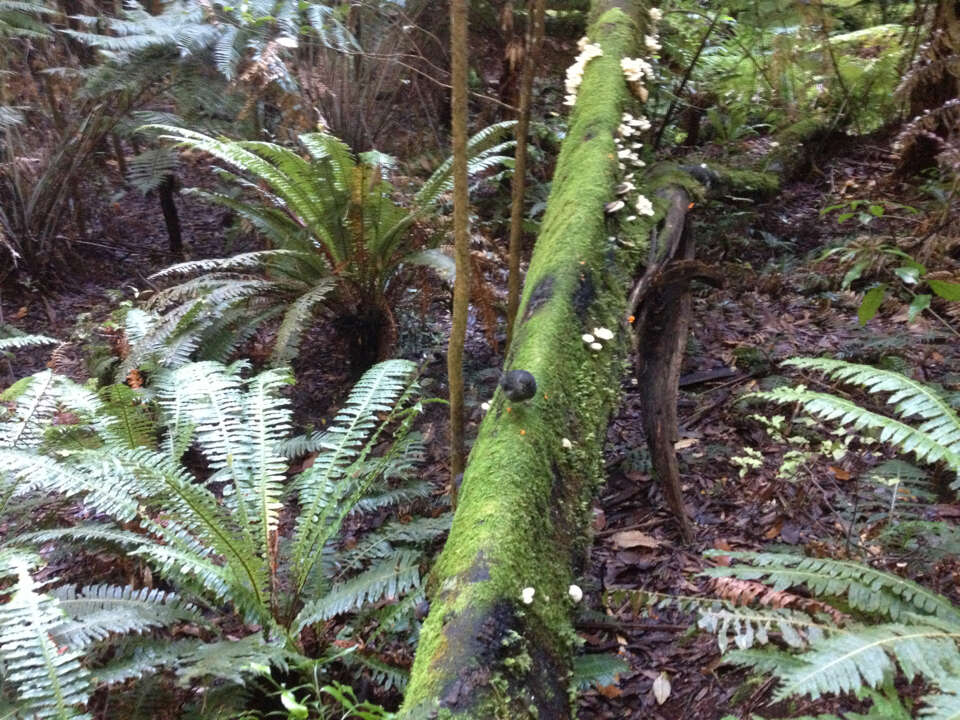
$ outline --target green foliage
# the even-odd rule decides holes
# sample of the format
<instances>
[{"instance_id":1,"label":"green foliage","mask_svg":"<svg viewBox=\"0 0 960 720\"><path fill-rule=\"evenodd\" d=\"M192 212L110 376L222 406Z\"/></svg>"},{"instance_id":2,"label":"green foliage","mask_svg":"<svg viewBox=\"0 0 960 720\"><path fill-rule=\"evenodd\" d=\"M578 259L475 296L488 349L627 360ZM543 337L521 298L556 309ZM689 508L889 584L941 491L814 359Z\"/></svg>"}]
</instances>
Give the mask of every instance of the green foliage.
<instances>
[{"instance_id":1,"label":"green foliage","mask_svg":"<svg viewBox=\"0 0 960 720\"><path fill-rule=\"evenodd\" d=\"M42 637L67 649L63 677L51 671L51 682L69 683L69 690L44 690L43 702L61 709L81 705L93 686L86 670L75 678L68 665L107 643L118 647L113 661L95 672L97 682L116 683L170 667L184 685L211 676L236 684L248 680L253 664L282 667L307 662L299 633L321 621L402 596L420 585L421 542L437 535L381 529L377 551L365 558L337 549L339 529L366 496L381 497L405 478L422 451L410 427L418 412L412 362L396 360L378 364L362 377L327 431L290 441L290 406L282 391L292 380L285 369L244 377L245 365L202 362L157 374L148 389L111 386L97 393L48 371L17 382L3 397L13 405L0 420L0 490L8 511L30 496L51 494L80 499L96 515L113 521L27 533L11 540L18 545L55 541L60 548L74 543L124 549L125 555L145 563L175 592L106 585L79 588L49 584L44 595L36 593L28 572L20 577L24 601L43 623ZM241 639L162 641L156 632L183 622L204 627L215 637L220 633L208 622L211 610L226 606L262 630ZM8 682L29 698L31 683L40 683L46 650L42 644L25 650L23 671ZM280 538L280 509L295 502L302 510L289 537ZM288 456L315 453L313 465L288 480ZM0 625L20 623L19 604L0 605ZM197 450L206 478L183 464L188 447ZM387 452L381 451L387 431L392 435ZM139 640L117 643L117 639L141 634ZM338 655L321 649L328 661Z\"/></svg>"},{"instance_id":2,"label":"green foliage","mask_svg":"<svg viewBox=\"0 0 960 720\"><path fill-rule=\"evenodd\" d=\"M871 132L895 119L899 106L894 91L900 79L901 62L910 45L903 13L855 13L839 2L804 3L793 0L737 0L705 10L701 3L681 2L664 17L662 67L677 73L677 88L683 79L684 99L707 116L702 136L727 143L763 129L776 131L799 118L816 114L826 118L826 124L862 134ZM672 98L666 93L652 98L654 107L671 103ZM683 140L689 128L681 121L673 134ZM851 3L867 7L872 3Z\"/></svg>"},{"instance_id":3,"label":"green foliage","mask_svg":"<svg viewBox=\"0 0 960 720\"><path fill-rule=\"evenodd\" d=\"M44 39L50 36L50 27L38 19L56 12L41 2L33 2L29 0L0 0L0 38L25 38Z\"/></svg>"},{"instance_id":4,"label":"green foliage","mask_svg":"<svg viewBox=\"0 0 960 720\"><path fill-rule=\"evenodd\" d=\"M16 332L6 326L0 325L0 353L6 353L10 351L34 347L57 344L60 342L56 339L41 335L33 335Z\"/></svg>"},{"instance_id":5,"label":"green foliage","mask_svg":"<svg viewBox=\"0 0 960 720\"><path fill-rule=\"evenodd\" d=\"M14 705L16 713L28 713L30 717L63 719L91 717L76 711L76 707L86 703L90 690L89 672L81 665L81 653L62 646L55 640L53 633L63 623L64 617L55 599L43 593L30 573L31 563L27 557L0 549L0 580L15 579L9 598L0 608L0 655L3 665L0 675L5 690L15 688Z\"/></svg>"},{"instance_id":6,"label":"green foliage","mask_svg":"<svg viewBox=\"0 0 960 720\"><path fill-rule=\"evenodd\" d=\"M922 717L951 719L956 708L956 675L960 667L960 611L946 598L903 578L856 563L783 554L724 552L739 563L711 568L704 573L710 577L759 583L772 591L758 601L767 606L756 609L728 605L725 609L703 611L700 626L731 635L738 649L725 655L729 661L774 674L780 683L774 697L778 701L801 694L816 698L827 693L846 693L891 686L898 670L909 680L920 677L932 687L923 700ZM807 612L796 612L791 630L784 632L782 607L799 597L789 589L804 588L814 600L806 602ZM766 646L772 630L779 630L792 652ZM756 593L739 597L748 604L760 594ZM845 607L849 616L833 608Z\"/></svg>"},{"instance_id":7,"label":"green foliage","mask_svg":"<svg viewBox=\"0 0 960 720\"><path fill-rule=\"evenodd\" d=\"M129 161L127 171L127 181L142 193L146 194L156 189L170 176L176 171L178 164L177 155L168 148L157 148L143 151Z\"/></svg>"},{"instance_id":8,"label":"green foliage","mask_svg":"<svg viewBox=\"0 0 960 720\"><path fill-rule=\"evenodd\" d=\"M934 296L948 302L960 301L960 284L944 280L929 272L926 266L895 246L866 244L862 246L841 247L833 248L823 254L823 259L836 255L848 268L840 285L844 290L868 274L889 280L872 284L865 293L858 314L859 324L864 325L875 316L885 299L890 295L899 296L909 302L908 313L908 322L912 322L919 313L929 310ZM884 216L883 205L872 203L866 204L867 211L857 210L860 201L854 201L846 205L851 211L842 213L837 218L838 222L844 222L857 214L861 224L869 224L874 218ZM956 330L938 315L933 313L934 317L956 335ZM831 206L821 212L826 213L844 206ZM912 207L895 205L911 212L917 212ZM926 284L928 292L918 292Z\"/></svg>"},{"instance_id":9,"label":"green foliage","mask_svg":"<svg viewBox=\"0 0 960 720\"><path fill-rule=\"evenodd\" d=\"M334 307L340 315L358 318L369 328L392 324L390 302L403 288L401 273L413 264L429 264L448 271L449 260L435 249L421 249L409 231L434 208L450 186L451 160L442 164L414 196L410 210L392 200L393 188L383 175L393 166L393 158L372 151L355 157L347 146L329 134L312 133L299 136L306 157L293 150L273 143L229 140L169 126L152 128L181 145L206 152L236 168L242 175L218 167L217 172L231 183L253 194L258 200L247 202L225 193L194 190L195 194L231 209L268 239L271 249L223 259L194 261L173 266L153 277L200 276L156 294L148 307L164 314L158 319L136 318L149 327L135 337L135 349L123 371L151 356L163 367L180 365L200 348L205 358L224 360L263 323L279 317L272 359L274 364L284 364L297 354L301 338L320 306ZM475 174L502 162L509 143L499 142L512 123L502 123L483 130L472 138L470 172Z\"/></svg>"},{"instance_id":10,"label":"green foliage","mask_svg":"<svg viewBox=\"0 0 960 720\"><path fill-rule=\"evenodd\" d=\"M804 386L778 388L768 392L754 393L755 397L785 404L797 404L810 414L822 420L831 421L863 434L875 433L879 441L891 444L902 452L913 454L920 462L933 463L942 462L958 476L953 488L960 488L960 418L942 393L934 388L892 371L825 358L794 358L784 363L794 367L819 371L836 380L860 387L871 393L888 393L885 402L891 414L886 415L866 409L849 400L827 393L811 391Z\"/></svg>"},{"instance_id":11,"label":"green foliage","mask_svg":"<svg viewBox=\"0 0 960 720\"><path fill-rule=\"evenodd\" d=\"M581 690L589 689L592 685L606 686L615 684L618 680L618 676L629 671L630 667L622 657L610 654L589 654L576 657L574 661L573 674L571 681L571 685Z\"/></svg>"}]
</instances>

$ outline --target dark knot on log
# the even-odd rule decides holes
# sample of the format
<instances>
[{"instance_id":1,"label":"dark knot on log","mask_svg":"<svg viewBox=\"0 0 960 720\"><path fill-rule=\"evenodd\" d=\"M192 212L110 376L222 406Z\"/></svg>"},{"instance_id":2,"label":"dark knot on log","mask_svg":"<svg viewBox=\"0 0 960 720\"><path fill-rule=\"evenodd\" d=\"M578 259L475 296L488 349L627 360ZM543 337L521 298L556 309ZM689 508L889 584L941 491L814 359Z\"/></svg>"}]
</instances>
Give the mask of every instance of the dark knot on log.
<instances>
[{"instance_id":1,"label":"dark knot on log","mask_svg":"<svg viewBox=\"0 0 960 720\"><path fill-rule=\"evenodd\" d=\"M533 375L529 371L517 369L505 373L501 378L499 383L508 399L514 402L521 402L530 399L535 395L537 388L537 384Z\"/></svg>"}]
</instances>

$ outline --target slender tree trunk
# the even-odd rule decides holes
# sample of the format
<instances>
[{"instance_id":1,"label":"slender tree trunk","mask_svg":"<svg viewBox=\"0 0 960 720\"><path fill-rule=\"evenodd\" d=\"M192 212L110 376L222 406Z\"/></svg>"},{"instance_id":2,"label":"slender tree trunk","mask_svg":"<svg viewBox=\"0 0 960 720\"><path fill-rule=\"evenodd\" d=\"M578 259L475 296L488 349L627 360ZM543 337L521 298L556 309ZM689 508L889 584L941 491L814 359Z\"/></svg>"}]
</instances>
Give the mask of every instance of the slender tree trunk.
<instances>
[{"instance_id":1,"label":"slender tree trunk","mask_svg":"<svg viewBox=\"0 0 960 720\"><path fill-rule=\"evenodd\" d=\"M126 185L127 179L127 165L122 142L120 138L116 133L111 133L111 139L113 148L119 171L121 175L122 180Z\"/></svg>"},{"instance_id":2,"label":"slender tree trunk","mask_svg":"<svg viewBox=\"0 0 960 720\"><path fill-rule=\"evenodd\" d=\"M527 144L531 107L532 88L536 69L536 64L543 35L546 0L531 0L525 54L519 96L519 114L516 132L516 156L512 190L512 201L509 246L509 268L507 322L507 350L511 342L520 298L520 258L525 214L524 202L526 183Z\"/></svg>"},{"instance_id":3,"label":"slender tree trunk","mask_svg":"<svg viewBox=\"0 0 960 720\"><path fill-rule=\"evenodd\" d=\"M452 61L452 98L451 102L454 198L454 235L456 276L454 286L451 335L448 350L448 368L450 407L451 479L463 472L465 460L464 421L463 352L468 314L470 282L467 156L467 79L468 69L467 42L468 0L451 0L451 25L450 34ZM451 500L456 504L457 484L451 481Z\"/></svg>"},{"instance_id":4,"label":"slender tree trunk","mask_svg":"<svg viewBox=\"0 0 960 720\"><path fill-rule=\"evenodd\" d=\"M183 248L181 227L175 203L176 178L171 174L166 176L157 189L160 203L169 239L169 249L170 253L182 254Z\"/></svg>"}]
</instances>

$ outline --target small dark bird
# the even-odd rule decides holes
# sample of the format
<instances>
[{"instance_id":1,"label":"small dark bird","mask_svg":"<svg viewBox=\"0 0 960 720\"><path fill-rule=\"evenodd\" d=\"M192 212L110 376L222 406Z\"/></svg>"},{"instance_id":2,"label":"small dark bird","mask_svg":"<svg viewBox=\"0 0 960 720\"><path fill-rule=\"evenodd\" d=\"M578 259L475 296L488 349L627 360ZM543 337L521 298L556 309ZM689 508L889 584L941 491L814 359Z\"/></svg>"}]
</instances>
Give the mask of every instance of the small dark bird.
<instances>
[{"instance_id":1,"label":"small dark bird","mask_svg":"<svg viewBox=\"0 0 960 720\"><path fill-rule=\"evenodd\" d=\"M525 370L515 369L504 374L501 378L499 383L508 399L514 402L521 402L530 399L536 394L537 388L537 384L533 375L529 372Z\"/></svg>"}]
</instances>

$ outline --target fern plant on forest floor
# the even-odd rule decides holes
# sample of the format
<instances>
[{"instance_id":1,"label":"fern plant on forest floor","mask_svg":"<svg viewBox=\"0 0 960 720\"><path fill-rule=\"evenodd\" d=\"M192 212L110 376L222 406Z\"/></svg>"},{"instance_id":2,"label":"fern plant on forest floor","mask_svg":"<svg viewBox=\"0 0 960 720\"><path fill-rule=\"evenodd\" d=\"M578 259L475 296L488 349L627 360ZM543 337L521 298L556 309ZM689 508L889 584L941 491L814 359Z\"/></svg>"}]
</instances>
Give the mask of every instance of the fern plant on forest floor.
<instances>
[{"instance_id":1,"label":"fern plant on forest floor","mask_svg":"<svg viewBox=\"0 0 960 720\"><path fill-rule=\"evenodd\" d=\"M724 656L728 661L774 675L779 682L773 701L805 695L815 699L827 694L855 693L874 702L867 718L878 720L913 717L910 700L899 695L893 682L899 677L922 680L927 688L919 714L926 719L945 720L960 717L960 612L951 600L914 582L857 562L786 554L723 551L710 553L734 560L706 570L718 599L682 598L634 593L635 604L675 604L700 612L699 626L717 634L721 650L737 648ZM757 398L793 405L817 418L887 443L927 464L941 463L958 476L954 489L960 484L960 419L944 393L895 372L829 359L795 358L786 364L822 372L832 379L866 389L869 393L884 393L889 415L871 411L835 394L812 391L802 385L753 394ZM932 524L911 520L909 533ZM908 471L900 467L896 475L901 479ZM956 542L957 534L947 532L947 539ZM910 471L923 472L900 461Z\"/></svg>"},{"instance_id":2,"label":"fern plant on forest floor","mask_svg":"<svg viewBox=\"0 0 960 720\"><path fill-rule=\"evenodd\" d=\"M832 434L843 436L842 445L847 448L853 438L865 443L884 443L904 454L912 454L921 464L943 467L957 479L950 486L955 490L960 489L960 418L949 395L934 386L916 381L898 372L827 358L793 358L783 364L822 373L829 379L882 396L888 413L872 410L838 394L812 390L805 385L785 386L766 392L752 393L746 397L792 406L801 413L836 427ZM935 499L939 491L925 470L901 459L886 461L865 474L866 483L857 483L853 492L854 504L850 527L862 516L887 539L916 543L920 535L927 536L926 548L938 554L937 544L947 548L959 546L960 535L953 526L928 520L924 511Z\"/></svg>"},{"instance_id":3,"label":"fern plant on forest floor","mask_svg":"<svg viewBox=\"0 0 960 720\"><path fill-rule=\"evenodd\" d=\"M856 694L874 702L868 715L847 715L845 720L895 720L921 716L929 720L955 720L960 710L960 609L946 597L904 578L856 562L776 553L710 551L708 555L726 557L725 563L708 569L702 574L712 578L713 597L682 597L636 591L614 591L614 602L630 598L636 613L647 607L677 607L698 613L698 627L716 635L725 661L775 676L777 683L770 702L774 703L806 696L813 700L828 695ZM899 677L922 681L926 690L918 716L907 695L899 696L894 684ZM818 720L841 720L835 715L821 715Z\"/></svg>"},{"instance_id":4,"label":"fern plant on forest floor","mask_svg":"<svg viewBox=\"0 0 960 720\"><path fill-rule=\"evenodd\" d=\"M119 384L99 394L48 371L20 381L4 395L14 405L0 419L0 515L16 512L20 502L40 494L79 499L100 522L35 532L7 539L5 554L24 544L51 543L114 548L142 561L176 593L100 584L79 588L49 583L38 593L22 560L14 569L26 598L48 609L33 636L0 648L8 668L23 660L23 674L5 674L5 689L14 688L21 707L42 717L69 717L93 689L78 680L66 701L55 686L60 658L92 657L121 636L136 632L142 639L120 645L112 664L95 672L98 682L111 685L164 668L175 670L184 684L206 675L241 684L261 666L309 663L309 654L328 659L339 655L311 630L331 618L418 590L421 554L417 547L445 533L447 518L424 518L404 525L388 524L349 549L337 549L339 530L352 513L386 507L432 493L427 483L397 485L397 477L406 477L422 451L410 427L419 409L411 362L391 361L372 367L355 386L344 407L325 432L290 439L290 409L280 390L292 381L287 371L273 370L244 379L244 364L195 363L158 376L149 390L138 392ZM210 620L228 607L254 632L239 640L160 639L152 631L184 622L199 626L207 637L221 634ZM383 629L401 625L411 615L415 594L403 602L372 610ZM196 448L213 474L201 481L183 462L187 449ZM0 633L20 623L11 604L0 605ZM312 465L288 479L290 458L313 453ZM281 528L281 514L295 501L301 510L289 532ZM371 657L376 675L400 682L398 673ZM394 435L388 451L377 455L389 425ZM49 637L58 654L52 655L43 638ZM347 661L367 662L355 653Z\"/></svg>"},{"instance_id":5,"label":"fern plant on forest floor","mask_svg":"<svg viewBox=\"0 0 960 720\"><path fill-rule=\"evenodd\" d=\"M452 259L435 249L436 243L414 239L413 226L435 208L450 183L452 161L445 161L414 195L410 210L396 203L385 175L394 167L395 159L373 150L355 157L344 143L327 133L308 133L298 138L306 155L274 143L229 140L170 126L151 127L184 147L205 152L239 170L239 174L219 167L216 172L233 185L258 197L248 202L226 193L191 190L198 196L231 209L268 239L269 249L226 258L180 263L152 276L154 280L188 275L196 277L157 293L147 307L163 314L158 318L142 317L143 330L122 370L123 374L149 356L168 368L184 362L197 352L207 359L227 360L235 349L261 325L279 318L272 358L274 364L288 363L297 353L300 341L319 307L332 308L342 320L352 320L356 363L364 367L386 354L395 334L392 306L405 286L402 273L414 265L430 265L448 276L452 273ZM501 154L511 144L499 141L513 123L502 123L485 128L470 140L471 175L509 159Z\"/></svg>"}]
</instances>

